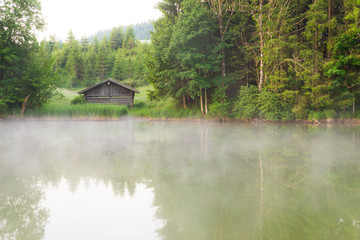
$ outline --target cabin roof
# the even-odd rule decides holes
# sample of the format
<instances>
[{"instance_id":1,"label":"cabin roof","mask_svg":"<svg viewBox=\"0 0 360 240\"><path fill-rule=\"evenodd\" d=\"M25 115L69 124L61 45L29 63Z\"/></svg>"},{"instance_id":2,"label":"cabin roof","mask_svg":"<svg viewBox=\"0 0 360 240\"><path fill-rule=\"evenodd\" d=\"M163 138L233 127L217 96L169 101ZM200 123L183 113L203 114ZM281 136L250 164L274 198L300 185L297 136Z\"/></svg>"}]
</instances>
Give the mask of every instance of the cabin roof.
<instances>
[{"instance_id":1,"label":"cabin roof","mask_svg":"<svg viewBox=\"0 0 360 240\"><path fill-rule=\"evenodd\" d=\"M139 91L133 88L122 83L117 81L110 78L110 79L105 80L101 82L91 86L85 89L78 92L80 94L84 93L92 89L97 87L98 86L107 82L111 82L115 84L131 91L136 93L140 93Z\"/></svg>"}]
</instances>

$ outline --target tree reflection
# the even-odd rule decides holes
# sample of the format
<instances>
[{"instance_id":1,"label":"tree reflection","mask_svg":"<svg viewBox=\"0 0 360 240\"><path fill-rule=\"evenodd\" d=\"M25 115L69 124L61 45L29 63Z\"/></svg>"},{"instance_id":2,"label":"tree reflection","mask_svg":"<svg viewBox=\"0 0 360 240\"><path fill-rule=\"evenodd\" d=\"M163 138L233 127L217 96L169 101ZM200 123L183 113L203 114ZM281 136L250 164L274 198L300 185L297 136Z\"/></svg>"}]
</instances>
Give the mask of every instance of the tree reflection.
<instances>
[{"instance_id":1,"label":"tree reflection","mask_svg":"<svg viewBox=\"0 0 360 240\"><path fill-rule=\"evenodd\" d=\"M199 134L201 145L200 150L192 141L184 145L184 141L172 141L153 143L151 152L152 160L158 162L159 174L152 176L156 196L155 205L159 207L158 218L164 219L166 224L159 232L163 239L336 239L354 239L359 233L358 222L359 216L355 202L359 200L360 196L357 191L360 182L355 181L356 189L353 182L346 182L346 176L355 176L360 164L353 165L359 157L352 145L340 146L337 132L331 131L319 134L303 128L297 129L290 128L266 127L259 129L240 128L236 131L222 128L221 130L213 129L207 141L207 157L201 154L205 140L203 131ZM339 147L345 149L350 153L345 164L338 152ZM196 142L196 136L190 129L189 136ZM343 137L352 140L352 134ZM339 173L344 174L342 178L336 177ZM186 154L180 153L186 148Z\"/></svg>"},{"instance_id":2,"label":"tree reflection","mask_svg":"<svg viewBox=\"0 0 360 240\"><path fill-rule=\"evenodd\" d=\"M11 177L7 176L7 178L2 178L0 185L0 239L9 240L13 239L20 240L33 240L42 239L44 236L44 231L47 219L48 219L48 213L46 209L40 206L41 199L43 198L43 191L37 184L35 180L29 180Z\"/></svg>"}]
</instances>

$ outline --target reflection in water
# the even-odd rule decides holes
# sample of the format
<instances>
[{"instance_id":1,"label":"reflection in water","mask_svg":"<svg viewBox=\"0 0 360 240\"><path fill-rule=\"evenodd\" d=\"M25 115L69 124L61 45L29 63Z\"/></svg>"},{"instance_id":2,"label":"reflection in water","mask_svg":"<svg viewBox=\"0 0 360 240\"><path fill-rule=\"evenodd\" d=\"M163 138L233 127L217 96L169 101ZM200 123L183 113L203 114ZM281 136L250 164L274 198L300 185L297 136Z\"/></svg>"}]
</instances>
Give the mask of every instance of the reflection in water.
<instances>
[{"instance_id":1,"label":"reflection in water","mask_svg":"<svg viewBox=\"0 0 360 240\"><path fill-rule=\"evenodd\" d=\"M46 199L43 204L46 208L51 209L51 214L44 238L53 240L72 239L156 239L156 235L154 229L162 227L161 222L154 221L153 217L156 209L151 207L153 197L153 193L142 184L137 184L134 196L130 196L128 192L125 192L122 197L115 197L111 187L103 182L90 179L82 179L74 193L70 192L66 180L63 178L57 186L51 186L46 189Z\"/></svg>"},{"instance_id":2,"label":"reflection in water","mask_svg":"<svg viewBox=\"0 0 360 240\"><path fill-rule=\"evenodd\" d=\"M10 240L14 239L19 240L38 240L43 239L44 233L44 228L48 217L48 213L46 209L39 205L43 195L42 189L38 186L34 180L30 179L21 179L15 178L5 171L7 169L0 168L0 226L0 240Z\"/></svg>"},{"instance_id":3,"label":"reflection in water","mask_svg":"<svg viewBox=\"0 0 360 240\"><path fill-rule=\"evenodd\" d=\"M94 122L0 122L0 239L54 239L51 234L58 235L67 223L56 219L66 219L68 209L80 216L104 222L108 229L106 239L114 239L129 230L124 219L136 219L147 215L148 222L138 222L137 226L155 234L148 239L317 239L358 239L360 234L360 176L359 127L349 127L317 128L288 126L255 126L190 123L158 123L135 121ZM63 231L63 239L80 239L75 234L91 233L80 226L83 219L72 223L73 230ZM137 215L129 211L125 212L116 211L125 207L131 211L138 210ZM101 229L96 224L90 228L95 231Z\"/></svg>"}]
</instances>

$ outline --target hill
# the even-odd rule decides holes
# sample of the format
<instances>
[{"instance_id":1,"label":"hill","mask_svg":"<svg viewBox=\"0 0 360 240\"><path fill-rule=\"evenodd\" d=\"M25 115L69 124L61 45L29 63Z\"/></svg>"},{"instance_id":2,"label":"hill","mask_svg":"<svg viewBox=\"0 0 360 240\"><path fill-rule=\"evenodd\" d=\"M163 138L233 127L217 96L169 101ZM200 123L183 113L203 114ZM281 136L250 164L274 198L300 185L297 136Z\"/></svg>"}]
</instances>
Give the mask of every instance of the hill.
<instances>
[{"instance_id":1,"label":"hill","mask_svg":"<svg viewBox=\"0 0 360 240\"><path fill-rule=\"evenodd\" d=\"M124 32L126 32L126 29L130 26L132 26L134 29L136 38L139 40L150 40L150 32L155 30L154 29L152 22L152 21L149 20L149 21L133 25L123 26ZM111 30L112 29L107 29L109 30L102 30L98 31L95 35L90 37L90 39L96 38L100 40L105 36L108 38L109 38Z\"/></svg>"}]
</instances>

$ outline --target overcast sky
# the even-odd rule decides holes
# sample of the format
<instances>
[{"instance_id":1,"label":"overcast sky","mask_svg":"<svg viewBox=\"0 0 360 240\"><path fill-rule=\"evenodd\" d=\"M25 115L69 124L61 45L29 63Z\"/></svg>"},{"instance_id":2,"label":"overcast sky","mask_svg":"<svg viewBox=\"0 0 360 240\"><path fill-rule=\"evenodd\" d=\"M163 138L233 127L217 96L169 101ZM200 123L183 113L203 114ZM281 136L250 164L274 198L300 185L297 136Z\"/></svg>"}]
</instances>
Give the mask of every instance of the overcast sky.
<instances>
[{"instance_id":1,"label":"overcast sky","mask_svg":"<svg viewBox=\"0 0 360 240\"><path fill-rule=\"evenodd\" d=\"M44 36L56 35L58 40L65 40L69 30L72 30L76 38L80 39L83 36L89 36L94 34L100 30L106 30L116 26L134 24L144 22L150 19L153 20L159 18L161 15L160 11L154 8L159 0L40 0L42 7L42 11L45 21L47 24L45 31L40 36L40 38L44 38Z\"/></svg>"}]
</instances>

